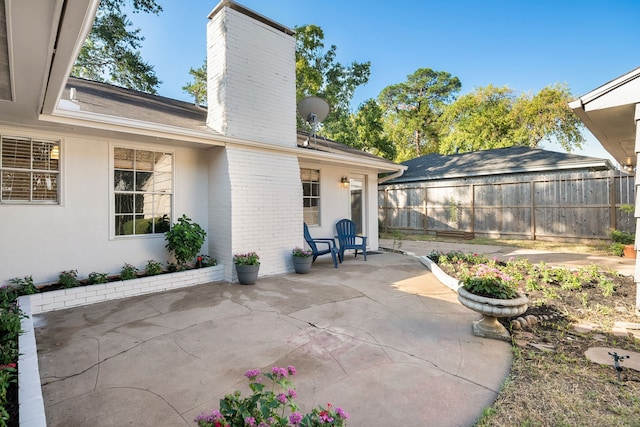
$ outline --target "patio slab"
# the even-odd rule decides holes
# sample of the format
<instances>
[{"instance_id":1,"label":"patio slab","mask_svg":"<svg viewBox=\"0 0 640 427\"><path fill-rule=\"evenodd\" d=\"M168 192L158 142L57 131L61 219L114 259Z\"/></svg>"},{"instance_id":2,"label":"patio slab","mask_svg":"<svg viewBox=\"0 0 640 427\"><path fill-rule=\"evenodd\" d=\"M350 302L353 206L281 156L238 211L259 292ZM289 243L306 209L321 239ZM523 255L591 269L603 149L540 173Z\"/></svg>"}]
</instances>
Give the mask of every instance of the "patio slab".
<instances>
[{"instance_id":1,"label":"patio slab","mask_svg":"<svg viewBox=\"0 0 640 427\"><path fill-rule=\"evenodd\" d=\"M455 293L440 283L415 257L391 253L370 254L367 261L349 256L336 270L329 259L318 259L308 275L289 274L260 278L255 285L215 283L42 314L35 316L36 337L47 423L49 427L76 425L111 426L117 425L194 426L193 418L218 406L219 398L236 390L249 391L243 373L254 368L267 370L274 366L296 366L298 374L293 378L302 412L330 402L350 413L349 426L400 425L469 426L493 403L511 366L511 349L507 343L473 337L470 324L479 316L459 304Z\"/></svg>"}]
</instances>

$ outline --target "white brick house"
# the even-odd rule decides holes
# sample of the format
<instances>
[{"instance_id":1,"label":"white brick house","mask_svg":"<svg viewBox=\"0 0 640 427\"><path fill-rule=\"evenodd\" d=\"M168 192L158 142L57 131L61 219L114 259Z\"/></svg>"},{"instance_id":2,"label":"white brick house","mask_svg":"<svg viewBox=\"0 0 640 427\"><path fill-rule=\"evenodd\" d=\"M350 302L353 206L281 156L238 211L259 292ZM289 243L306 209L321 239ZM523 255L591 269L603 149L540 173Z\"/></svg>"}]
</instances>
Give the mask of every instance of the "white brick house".
<instances>
[{"instance_id":1,"label":"white brick house","mask_svg":"<svg viewBox=\"0 0 640 427\"><path fill-rule=\"evenodd\" d=\"M126 262L142 268L148 260L168 261L163 231L167 217L173 222L184 213L205 228L209 236L202 252L216 257L225 267L225 280L234 281L233 253L255 251L262 257L261 276L291 271L290 250L303 244L302 223L307 220L314 236L333 236L335 221L348 216L360 223L371 249L378 248L377 197L378 173L401 172L405 167L321 138L304 145L305 135L296 131L295 64L293 31L232 1L221 1L210 14L207 30L208 48L208 110L187 103L84 80L69 78L70 69L92 24L99 0L61 0L54 9L37 0L22 0L0 10L6 33L0 34L0 285L12 278L32 275L36 283L54 281L62 270L77 269L81 278L92 272L118 273ZM345 189L340 182L344 177L350 183Z\"/></svg>"}]
</instances>

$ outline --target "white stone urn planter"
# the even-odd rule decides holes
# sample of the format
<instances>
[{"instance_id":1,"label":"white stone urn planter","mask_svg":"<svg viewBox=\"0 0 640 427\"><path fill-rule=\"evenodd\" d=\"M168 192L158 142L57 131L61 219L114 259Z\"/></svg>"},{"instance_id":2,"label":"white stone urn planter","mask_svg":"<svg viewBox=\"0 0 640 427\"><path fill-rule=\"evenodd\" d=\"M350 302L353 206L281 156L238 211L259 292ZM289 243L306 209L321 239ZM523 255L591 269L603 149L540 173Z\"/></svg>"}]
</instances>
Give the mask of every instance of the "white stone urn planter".
<instances>
[{"instance_id":1,"label":"white stone urn planter","mask_svg":"<svg viewBox=\"0 0 640 427\"><path fill-rule=\"evenodd\" d=\"M458 298L461 304L470 309L483 315L483 318L473 323L473 332L475 336L510 341L510 336L507 330L498 320L498 318L505 317L516 317L524 313L528 307L528 298L520 293L517 298L511 299L499 299L480 296L467 291L463 286L458 289Z\"/></svg>"}]
</instances>

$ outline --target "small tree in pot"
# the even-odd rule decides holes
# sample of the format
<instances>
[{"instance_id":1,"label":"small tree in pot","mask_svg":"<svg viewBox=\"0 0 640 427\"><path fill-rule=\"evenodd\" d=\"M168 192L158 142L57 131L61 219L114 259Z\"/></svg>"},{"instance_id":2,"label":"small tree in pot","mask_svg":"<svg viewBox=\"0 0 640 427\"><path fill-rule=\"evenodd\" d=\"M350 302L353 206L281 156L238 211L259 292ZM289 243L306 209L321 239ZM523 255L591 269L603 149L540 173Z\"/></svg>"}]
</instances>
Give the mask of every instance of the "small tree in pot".
<instances>
[{"instance_id":1,"label":"small tree in pot","mask_svg":"<svg viewBox=\"0 0 640 427\"><path fill-rule=\"evenodd\" d=\"M169 231L165 233L165 238L167 242L165 247L174 255L179 266L184 267L189 261L194 259L199 252L205 240L206 233L202 227L183 214Z\"/></svg>"}]
</instances>

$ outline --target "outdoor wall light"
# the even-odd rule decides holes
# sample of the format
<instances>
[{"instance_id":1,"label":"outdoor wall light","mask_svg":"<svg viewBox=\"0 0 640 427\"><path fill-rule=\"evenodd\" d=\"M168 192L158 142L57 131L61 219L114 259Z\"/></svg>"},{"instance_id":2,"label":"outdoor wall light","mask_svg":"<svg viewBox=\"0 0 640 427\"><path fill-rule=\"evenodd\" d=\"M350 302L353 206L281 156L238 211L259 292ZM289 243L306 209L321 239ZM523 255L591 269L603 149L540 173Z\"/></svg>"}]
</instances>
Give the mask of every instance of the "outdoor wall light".
<instances>
[{"instance_id":1,"label":"outdoor wall light","mask_svg":"<svg viewBox=\"0 0 640 427\"><path fill-rule=\"evenodd\" d=\"M342 188L346 188L345 189L349 187L349 181L348 177L344 176L345 177L342 177L340 181Z\"/></svg>"},{"instance_id":2,"label":"outdoor wall light","mask_svg":"<svg viewBox=\"0 0 640 427\"><path fill-rule=\"evenodd\" d=\"M634 168L631 157L627 157L626 162L623 168L624 168L624 170L628 172L632 172Z\"/></svg>"}]
</instances>

